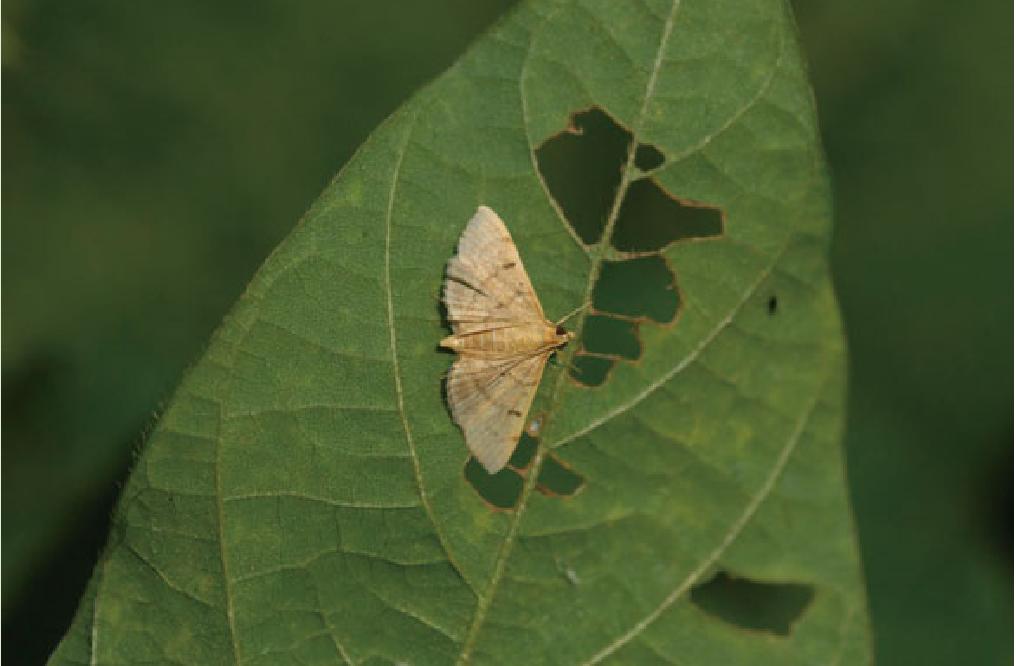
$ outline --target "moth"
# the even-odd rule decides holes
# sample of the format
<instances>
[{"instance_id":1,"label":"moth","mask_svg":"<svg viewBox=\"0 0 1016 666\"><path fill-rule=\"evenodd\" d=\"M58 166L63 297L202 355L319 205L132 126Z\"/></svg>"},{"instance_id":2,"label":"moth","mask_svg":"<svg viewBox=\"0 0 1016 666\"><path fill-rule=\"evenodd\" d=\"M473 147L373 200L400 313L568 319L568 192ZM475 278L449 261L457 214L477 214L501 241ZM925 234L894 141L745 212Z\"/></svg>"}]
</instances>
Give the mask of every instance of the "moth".
<instances>
[{"instance_id":1,"label":"moth","mask_svg":"<svg viewBox=\"0 0 1016 666\"><path fill-rule=\"evenodd\" d=\"M448 261L442 295L452 333L439 343L458 354L446 378L446 393L452 416L463 432L468 448L489 474L495 474L503 468L516 447L546 364L551 354L574 338L574 334L547 320L513 241L504 223L492 209L481 204L463 231L455 254Z\"/></svg>"}]
</instances>

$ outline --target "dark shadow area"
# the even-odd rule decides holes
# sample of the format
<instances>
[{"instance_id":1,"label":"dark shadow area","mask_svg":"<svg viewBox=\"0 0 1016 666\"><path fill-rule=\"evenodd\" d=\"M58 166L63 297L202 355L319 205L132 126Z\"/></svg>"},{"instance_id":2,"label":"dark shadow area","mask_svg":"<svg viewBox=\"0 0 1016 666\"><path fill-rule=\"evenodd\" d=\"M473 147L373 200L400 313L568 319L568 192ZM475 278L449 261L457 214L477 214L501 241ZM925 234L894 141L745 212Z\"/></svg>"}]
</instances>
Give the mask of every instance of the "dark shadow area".
<instances>
[{"instance_id":1,"label":"dark shadow area","mask_svg":"<svg viewBox=\"0 0 1016 666\"><path fill-rule=\"evenodd\" d=\"M609 372L615 362L611 359L586 355L580 352L573 357L572 366L569 371L570 376L583 385L589 387L601 386L606 380Z\"/></svg>"},{"instance_id":2,"label":"dark shadow area","mask_svg":"<svg viewBox=\"0 0 1016 666\"><path fill-rule=\"evenodd\" d=\"M39 455L38 446L53 450L55 456L58 452L61 438L68 435L61 418L55 418L53 402L63 405L71 400L72 391L70 387L76 379L72 363L65 357L57 353L41 352L25 358L14 367L4 372L2 381L3 391L3 402L2 406L4 443L3 456L5 463L13 457L20 460L22 453L30 456ZM34 449L22 452L21 448Z\"/></svg>"},{"instance_id":3,"label":"dark shadow area","mask_svg":"<svg viewBox=\"0 0 1016 666\"><path fill-rule=\"evenodd\" d=\"M723 232L723 216L719 209L695 202L680 200L670 195L652 178L642 178L631 183L623 201L613 233L611 242L618 250L632 252L652 252L662 250L672 242L689 239L719 238Z\"/></svg>"},{"instance_id":4,"label":"dark shadow area","mask_svg":"<svg viewBox=\"0 0 1016 666\"><path fill-rule=\"evenodd\" d=\"M781 636L789 636L792 624L804 613L814 596L814 588L809 585L789 583L765 583L734 577L722 571L708 581L692 589L690 596L693 603L706 612L740 628L766 632Z\"/></svg>"},{"instance_id":5,"label":"dark shadow area","mask_svg":"<svg viewBox=\"0 0 1016 666\"><path fill-rule=\"evenodd\" d=\"M984 467L983 481L979 486L981 490L979 500L975 505L976 515L971 522L977 526L990 551L997 559L998 564L1011 570L1013 559L1013 505L1010 500L1013 496L1013 449L1008 443L1013 442L1013 434L1010 430L1001 440L997 459Z\"/></svg>"},{"instance_id":6,"label":"dark shadow area","mask_svg":"<svg viewBox=\"0 0 1016 666\"><path fill-rule=\"evenodd\" d=\"M593 307L598 311L639 319L648 319L660 323L669 323L675 318L680 302L673 275L662 257L654 255L619 262L605 261L593 293Z\"/></svg>"},{"instance_id":7,"label":"dark shadow area","mask_svg":"<svg viewBox=\"0 0 1016 666\"><path fill-rule=\"evenodd\" d=\"M475 458L470 457L464 469L464 474L467 481L486 502L494 508L504 510L513 509L522 491L523 481L519 474L509 467L504 468L494 475L490 475Z\"/></svg>"},{"instance_id":8,"label":"dark shadow area","mask_svg":"<svg viewBox=\"0 0 1016 666\"><path fill-rule=\"evenodd\" d=\"M537 489L546 495L566 497L575 494L584 484L584 478L575 473L552 456L548 456L541 468L537 483Z\"/></svg>"},{"instance_id":9,"label":"dark shadow area","mask_svg":"<svg viewBox=\"0 0 1016 666\"><path fill-rule=\"evenodd\" d=\"M95 496L79 503L77 513L69 517L61 539L41 557L19 595L4 609L2 630L3 658L10 663L43 664L56 648L70 624L111 530L113 510L130 471L133 459L130 453L134 447L126 444L120 448L124 453L112 476L96 485ZM135 435L132 439L136 445L137 439ZM142 432L140 425L135 432ZM8 413L5 405L5 419Z\"/></svg>"},{"instance_id":10,"label":"dark shadow area","mask_svg":"<svg viewBox=\"0 0 1016 666\"><path fill-rule=\"evenodd\" d=\"M620 357L629 360L637 360L641 354L641 347L635 323L606 315L589 315L584 322L582 342L584 351L601 354Z\"/></svg>"},{"instance_id":11,"label":"dark shadow area","mask_svg":"<svg viewBox=\"0 0 1016 666\"><path fill-rule=\"evenodd\" d=\"M631 140L630 132L618 125L599 108L574 113L567 129L545 141L535 152L540 171L551 194L582 241L587 244L594 244L600 239L619 184Z\"/></svg>"}]
</instances>

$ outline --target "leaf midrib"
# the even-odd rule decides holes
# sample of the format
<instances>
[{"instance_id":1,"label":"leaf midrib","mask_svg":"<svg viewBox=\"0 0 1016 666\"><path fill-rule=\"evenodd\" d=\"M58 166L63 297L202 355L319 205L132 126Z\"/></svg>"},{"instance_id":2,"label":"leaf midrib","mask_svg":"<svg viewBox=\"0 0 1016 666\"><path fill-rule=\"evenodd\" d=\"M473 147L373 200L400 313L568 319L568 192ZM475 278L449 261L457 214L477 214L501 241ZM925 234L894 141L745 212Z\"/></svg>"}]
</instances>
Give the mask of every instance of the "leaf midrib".
<instances>
[{"instance_id":1,"label":"leaf midrib","mask_svg":"<svg viewBox=\"0 0 1016 666\"><path fill-rule=\"evenodd\" d=\"M633 123L626 161L610 212L593 256L583 302L590 302L595 284L600 274L621 205L630 183L633 169L637 144L637 137L641 135L647 109L655 91L656 81L679 8L681 0L673 0L670 12L662 30L656 54L637 117ZM489 608L496 593L517 535L520 524L549 448L539 439L535 454L511 522L499 551L490 582L481 595L457 662L463 664L468 662ZM560 398L565 373L561 372L557 377L543 424L545 428ZM531 37L520 75L521 79L532 52L533 41ZM582 330L588 314L588 308L579 315L578 330ZM573 348L568 353L569 362L575 352ZM525 101L525 93L522 89L521 98ZM537 168L537 177L542 179ZM539 31L535 28L532 35Z\"/></svg>"}]
</instances>

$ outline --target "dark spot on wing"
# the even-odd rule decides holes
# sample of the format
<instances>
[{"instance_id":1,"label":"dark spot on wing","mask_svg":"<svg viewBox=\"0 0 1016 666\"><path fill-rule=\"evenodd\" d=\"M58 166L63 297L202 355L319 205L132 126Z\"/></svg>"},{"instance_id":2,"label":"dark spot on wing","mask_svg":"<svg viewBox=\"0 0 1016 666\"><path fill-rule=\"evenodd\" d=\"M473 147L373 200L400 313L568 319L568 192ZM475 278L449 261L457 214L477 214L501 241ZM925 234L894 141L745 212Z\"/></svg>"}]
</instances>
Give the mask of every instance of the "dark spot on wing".
<instances>
[{"instance_id":1,"label":"dark spot on wing","mask_svg":"<svg viewBox=\"0 0 1016 666\"><path fill-rule=\"evenodd\" d=\"M518 417L522 418L522 413L519 411L515 409L509 409L507 413L512 416Z\"/></svg>"},{"instance_id":2,"label":"dark spot on wing","mask_svg":"<svg viewBox=\"0 0 1016 666\"><path fill-rule=\"evenodd\" d=\"M510 269L515 267L516 266L516 262L512 261L511 262L507 262L502 265L503 270L504 269Z\"/></svg>"},{"instance_id":3,"label":"dark spot on wing","mask_svg":"<svg viewBox=\"0 0 1016 666\"><path fill-rule=\"evenodd\" d=\"M472 284L472 283L460 277L456 276L448 276L448 279L462 285L471 290L483 296L487 296L487 294L480 286Z\"/></svg>"}]
</instances>

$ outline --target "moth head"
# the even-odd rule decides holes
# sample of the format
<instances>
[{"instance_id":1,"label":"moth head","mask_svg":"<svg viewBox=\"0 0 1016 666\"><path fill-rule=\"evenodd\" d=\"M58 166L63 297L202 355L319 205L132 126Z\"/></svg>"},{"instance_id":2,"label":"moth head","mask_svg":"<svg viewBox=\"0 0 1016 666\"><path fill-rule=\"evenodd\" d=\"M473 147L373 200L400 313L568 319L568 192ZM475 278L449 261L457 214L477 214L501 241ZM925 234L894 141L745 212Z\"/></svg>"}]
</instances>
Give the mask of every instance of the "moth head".
<instances>
[{"instance_id":1,"label":"moth head","mask_svg":"<svg viewBox=\"0 0 1016 666\"><path fill-rule=\"evenodd\" d=\"M561 325L557 325L555 332L560 341L560 344L564 345L571 341L575 338L575 333L568 331Z\"/></svg>"}]
</instances>

